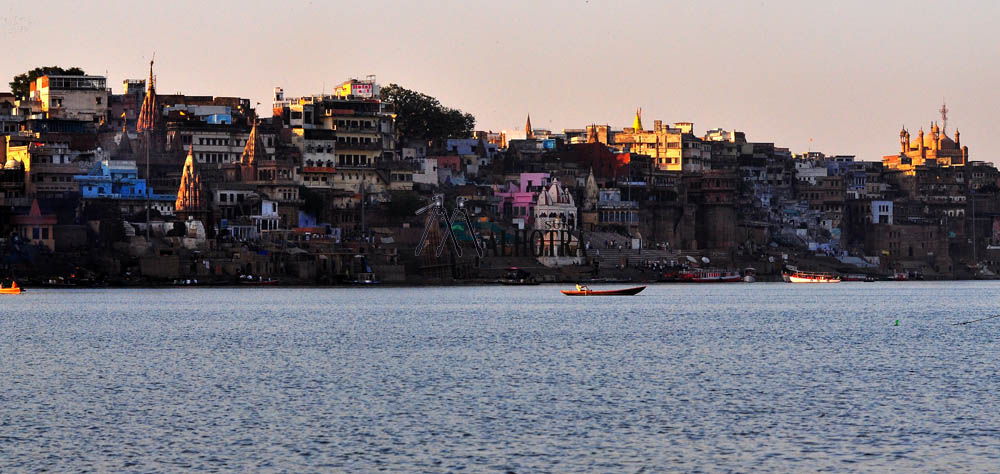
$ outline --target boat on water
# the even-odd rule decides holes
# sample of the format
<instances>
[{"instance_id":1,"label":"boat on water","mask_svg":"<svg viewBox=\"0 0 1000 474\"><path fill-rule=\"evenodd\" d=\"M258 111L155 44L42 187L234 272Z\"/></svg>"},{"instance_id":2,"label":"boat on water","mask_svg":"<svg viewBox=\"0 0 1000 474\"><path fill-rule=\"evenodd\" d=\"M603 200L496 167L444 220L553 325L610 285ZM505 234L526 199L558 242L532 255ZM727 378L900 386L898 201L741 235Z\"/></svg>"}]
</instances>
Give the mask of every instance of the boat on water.
<instances>
[{"instance_id":1,"label":"boat on water","mask_svg":"<svg viewBox=\"0 0 1000 474\"><path fill-rule=\"evenodd\" d=\"M517 267L509 267L506 272L503 278L498 281L500 283L504 285L539 285L540 283L528 272Z\"/></svg>"},{"instance_id":2,"label":"boat on water","mask_svg":"<svg viewBox=\"0 0 1000 474\"><path fill-rule=\"evenodd\" d=\"M840 276L828 273L803 272L799 271L788 275L789 282L794 283L836 283L841 281Z\"/></svg>"},{"instance_id":3,"label":"boat on water","mask_svg":"<svg viewBox=\"0 0 1000 474\"><path fill-rule=\"evenodd\" d=\"M251 275L241 275L240 279L240 283L244 285L260 285L265 286L276 285L281 284L279 280L271 278L259 277L255 277Z\"/></svg>"},{"instance_id":4,"label":"boat on water","mask_svg":"<svg viewBox=\"0 0 1000 474\"><path fill-rule=\"evenodd\" d=\"M0 286L0 294L18 294L22 293L22 289L15 283L17 282L12 282L11 287L4 287Z\"/></svg>"},{"instance_id":5,"label":"boat on water","mask_svg":"<svg viewBox=\"0 0 1000 474\"><path fill-rule=\"evenodd\" d=\"M647 286L641 286L629 288L613 290L592 290L584 286L578 286L579 290L564 290L560 291L565 295L570 296L629 296L637 294L645 289Z\"/></svg>"},{"instance_id":6,"label":"boat on water","mask_svg":"<svg viewBox=\"0 0 1000 474\"><path fill-rule=\"evenodd\" d=\"M688 281L696 283L731 283L744 281L739 271L714 269L697 269L682 275L682 281Z\"/></svg>"},{"instance_id":7,"label":"boat on water","mask_svg":"<svg viewBox=\"0 0 1000 474\"><path fill-rule=\"evenodd\" d=\"M846 282L872 282L876 281L874 277L870 275L860 274L849 274L841 277L841 281Z\"/></svg>"}]
</instances>

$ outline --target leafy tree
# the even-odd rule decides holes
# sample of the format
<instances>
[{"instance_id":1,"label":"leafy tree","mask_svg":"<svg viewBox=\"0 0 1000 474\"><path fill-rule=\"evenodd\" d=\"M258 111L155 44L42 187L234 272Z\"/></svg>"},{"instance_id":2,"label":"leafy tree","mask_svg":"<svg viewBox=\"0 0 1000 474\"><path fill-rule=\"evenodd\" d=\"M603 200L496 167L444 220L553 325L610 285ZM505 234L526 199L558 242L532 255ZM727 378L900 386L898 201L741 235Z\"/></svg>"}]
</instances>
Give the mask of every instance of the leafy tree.
<instances>
[{"instance_id":1,"label":"leafy tree","mask_svg":"<svg viewBox=\"0 0 1000 474\"><path fill-rule=\"evenodd\" d=\"M47 66L45 67L39 67L15 76L9 84L11 91L16 98L21 99L27 99L30 92L30 84L39 77L47 75L85 75L84 71L78 67L63 68L58 66Z\"/></svg>"},{"instance_id":2,"label":"leafy tree","mask_svg":"<svg viewBox=\"0 0 1000 474\"><path fill-rule=\"evenodd\" d=\"M393 105L396 113L396 127L402 137L412 139L421 139L439 142L447 138L468 137L472 135L475 125L475 116L458 110L442 106L437 99L422 93L406 89L396 84L390 84L381 89L381 99Z\"/></svg>"}]
</instances>

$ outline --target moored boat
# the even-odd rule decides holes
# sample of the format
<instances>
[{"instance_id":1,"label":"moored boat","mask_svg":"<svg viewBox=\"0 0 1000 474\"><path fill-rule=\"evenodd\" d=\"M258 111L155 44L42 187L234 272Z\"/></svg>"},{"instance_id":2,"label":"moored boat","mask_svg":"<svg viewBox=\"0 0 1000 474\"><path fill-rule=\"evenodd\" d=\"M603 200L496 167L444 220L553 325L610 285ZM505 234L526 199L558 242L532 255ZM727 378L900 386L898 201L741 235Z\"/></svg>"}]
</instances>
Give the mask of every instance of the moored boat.
<instances>
[{"instance_id":1,"label":"moored boat","mask_svg":"<svg viewBox=\"0 0 1000 474\"><path fill-rule=\"evenodd\" d=\"M691 275L690 281L696 283L724 283L741 282L743 279L740 272L731 270L707 269L695 270Z\"/></svg>"},{"instance_id":2,"label":"moored boat","mask_svg":"<svg viewBox=\"0 0 1000 474\"><path fill-rule=\"evenodd\" d=\"M577 290L564 290L560 291L565 295L570 296L629 296L637 294L646 288L646 286L641 286L623 289L611 290L592 290L584 286Z\"/></svg>"},{"instance_id":3,"label":"moored boat","mask_svg":"<svg viewBox=\"0 0 1000 474\"><path fill-rule=\"evenodd\" d=\"M828 273L800 272L796 272L789 275L789 281L792 283L836 283L841 281L840 276Z\"/></svg>"},{"instance_id":4,"label":"moored boat","mask_svg":"<svg viewBox=\"0 0 1000 474\"><path fill-rule=\"evenodd\" d=\"M530 273L517 267L509 267L506 272L503 278L498 281L500 283L504 285L539 285L540 283L531 276Z\"/></svg>"},{"instance_id":5,"label":"moored boat","mask_svg":"<svg viewBox=\"0 0 1000 474\"><path fill-rule=\"evenodd\" d=\"M862 274L849 274L841 277L841 281L846 282L873 282L876 280L873 276Z\"/></svg>"}]
</instances>

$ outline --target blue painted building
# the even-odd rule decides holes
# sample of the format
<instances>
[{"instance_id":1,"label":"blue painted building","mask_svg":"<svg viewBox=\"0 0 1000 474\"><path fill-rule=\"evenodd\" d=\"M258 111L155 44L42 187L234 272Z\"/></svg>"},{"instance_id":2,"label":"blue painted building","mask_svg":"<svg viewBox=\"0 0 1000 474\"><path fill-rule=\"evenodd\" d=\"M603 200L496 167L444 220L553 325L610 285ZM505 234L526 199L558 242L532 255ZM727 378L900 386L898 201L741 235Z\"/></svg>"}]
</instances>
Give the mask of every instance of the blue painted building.
<instances>
[{"instance_id":1,"label":"blue painted building","mask_svg":"<svg viewBox=\"0 0 1000 474\"><path fill-rule=\"evenodd\" d=\"M481 145L485 148L486 158L492 158L497 151L497 145L485 142L478 139L469 138L463 139L458 139L452 138L446 140L446 148L448 152L460 155L475 155L480 154L478 150Z\"/></svg>"},{"instance_id":2,"label":"blue painted building","mask_svg":"<svg viewBox=\"0 0 1000 474\"><path fill-rule=\"evenodd\" d=\"M106 199L118 201L123 213L130 214L145 209L146 196L149 192L150 207L157 210L163 215L172 215L177 195L171 194L155 194L152 189L147 187L145 179L138 178L138 171L135 161L113 160L104 160L96 163L88 174L74 176L74 180L79 184L80 191L83 199Z\"/></svg>"}]
</instances>

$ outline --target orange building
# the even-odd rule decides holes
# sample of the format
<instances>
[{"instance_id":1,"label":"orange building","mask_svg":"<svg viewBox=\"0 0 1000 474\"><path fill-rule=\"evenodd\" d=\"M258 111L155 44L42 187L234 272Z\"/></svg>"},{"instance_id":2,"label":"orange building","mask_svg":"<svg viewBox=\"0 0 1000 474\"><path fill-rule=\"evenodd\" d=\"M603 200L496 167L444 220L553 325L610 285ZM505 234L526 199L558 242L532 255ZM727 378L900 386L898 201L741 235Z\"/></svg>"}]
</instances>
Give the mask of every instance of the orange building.
<instances>
[{"instance_id":1,"label":"orange building","mask_svg":"<svg viewBox=\"0 0 1000 474\"><path fill-rule=\"evenodd\" d=\"M42 214L37 199L32 202L28 215L14 216L11 220L15 227L17 233L24 239L34 243L40 243L46 247L51 251L55 251L55 245L54 226L57 222L56 216Z\"/></svg>"},{"instance_id":2,"label":"orange building","mask_svg":"<svg viewBox=\"0 0 1000 474\"><path fill-rule=\"evenodd\" d=\"M953 139L947 136L946 132L940 129L936 123L931 123L930 133L926 134L922 127L918 133L916 139L912 139L909 131L904 127L900 133L900 152L896 155L888 155L883 157L883 163L886 168L904 171L907 175L913 175L917 166L951 167L956 166L965 166L968 161L968 146L961 146L960 139L960 132L956 129Z\"/></svg>"}]
</instances>

